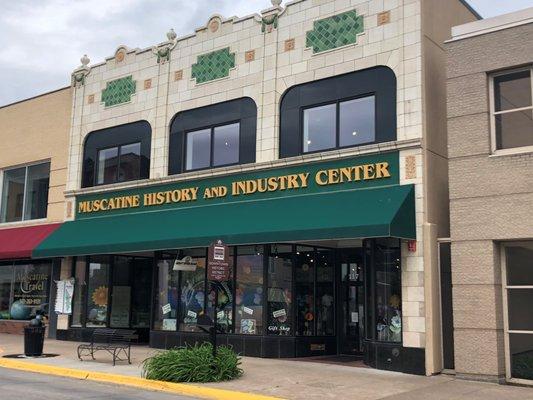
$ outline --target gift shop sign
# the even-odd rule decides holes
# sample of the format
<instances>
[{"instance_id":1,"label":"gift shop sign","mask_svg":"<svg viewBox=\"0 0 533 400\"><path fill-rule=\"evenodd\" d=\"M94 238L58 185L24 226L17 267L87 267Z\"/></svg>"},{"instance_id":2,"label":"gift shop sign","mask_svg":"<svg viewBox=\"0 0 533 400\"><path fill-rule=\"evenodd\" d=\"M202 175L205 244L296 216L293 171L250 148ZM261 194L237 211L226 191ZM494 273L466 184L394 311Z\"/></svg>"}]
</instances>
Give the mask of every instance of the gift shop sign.
<instances>
[{"instance_id":1,"label":"gift shop sign","mask_svg":"<svg viewBox=\"0 0 533 400\"><path fill-rule=\"evenodd\" d=\"M245 173L163 184L149 185L116 191L77 196L76 219L92 218L107 215L127 214L188 207L204 206L223 203L284 197L289 196L378 187L399 184L399 159L398 152L386 153L302 164L286 167L257 170Z\"/></svg>"},{"instance_id":2,"label":"gift shop sign","mask_svg":"<svg viewBox=\"0 0 533 400\"><path fill-rule=\"evenodd\" d=\"M228 281L230 278L229 249L221 240L218 240L210 246L208 252L208 281L215 281L219 282Z\"/></svg>"}]
</instances>

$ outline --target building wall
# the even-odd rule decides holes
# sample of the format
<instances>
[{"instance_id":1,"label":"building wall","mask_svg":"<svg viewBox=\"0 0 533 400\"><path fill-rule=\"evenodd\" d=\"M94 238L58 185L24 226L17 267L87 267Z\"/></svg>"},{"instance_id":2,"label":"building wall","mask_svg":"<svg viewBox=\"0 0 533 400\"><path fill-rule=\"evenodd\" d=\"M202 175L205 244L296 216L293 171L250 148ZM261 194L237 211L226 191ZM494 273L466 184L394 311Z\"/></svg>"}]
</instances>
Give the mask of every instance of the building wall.
<instances>
[{"instance_id":1,"label":"building wall","mask_svg":"<svg viewBox=\"0 0 533 400\"><path fill-rule=\"evenodd\" d=\"M436 229L447 232L447 204L428 207L427 191L424 187L426 162L422 143L440 143L440 149L445 148L445 119L441 116L425 124L424 110L434 102L422 86L444 75L444 67L433 65L431 74L423 74L427 64L423 61L422 18L428 18L439 2L433 2L423 13L421 0L295 0L286 4L284 8L263 10L262 14L230 19L217 16L206 18L206 25L197 29L194 34L178 39L168 62L159 62L152 49L120 49L103 63L91 65L90 70L76 70L74 77L84 76L83 82L75 82L74 109L67 188L67 216L73 218L72 203L76 195L126 187L140 183L112 185L106 187L80 189L84 138L92 131L139 120L147 120L152 126L151 182L167 182L323 159L393 150L400 150L401 184L416 184L417 251L409 252L404 244L402 273L403 297L403 345L407 347L426 348L426 318L432 317L433 307L427 309L424 303L436 301L424 287L426 280L434 282L434 275L425 276L426 264L435 267ZM397 76L397 141L278 160L279 120L279 105L285 91L295 85L368 68L387 65ZM169 127L174 115L178 112L245 96L251 97L258 105L256 164L189 173L167 178ZM357 43L316 54L306 46L306 33L313 29L315 21L353 10L364 19L364 31L357 37ZM235 54L236 65L225 78L199 84L191 77L192 66L201 55L227 47ZM136 82L136 93L124 104L107 107L101 101L101 95L109 81L130 75ZM448 17L431 21L442 31L449 31L451 25L474 17L456 9L439 7L438 12ZM261 19L278 13L278 25L272 29L262 24ZM444 93L444 79L436 82L440 94ZM433 364L426 369L430 373L438 371L439 367ZM435 242L433 246L425 246L426 236ZM254 52L253 60L246 59L250 51ZM428 209L436 216L428 220ZM446 166L440 163L439 170L446 171ZM428 140L429 135L441 138ZM436 33L435 40L442 40ZM432 340L430 346L438 345Z\"/></svg>"},{"instance_id":2,"label":"building wall","mask_svg":"<svg viewBox=\"0 0 533 400\"><path fill-rule=\"evenodd\" d=\"M499 241L533 238L533 154L529 153L503 156L491 154L490 133L488 72L515 67L533 62L533 24L523 25L450 42L446 46L448 54L448 137L452 254L452 272L454 307L455 368L458 375L482 379L499 380L505 375L505 365L501 271L499 256Z\"/></svg>"},{"instance_id":3,"label":"building wall","mask_svg":"<svg viewBox=\"0 0 533 400\"><path fill-rule=\"evenodd\" d=\"M72 88L65 88L0 108L0 143L0 187L1 185L1 170L39 161L51 160L47 218L47 222L61 222L64 217L64 192L66 183L70 128L71 124ZM32 224L32 221L0 224L0 229L11 227L22 224Z\"/></svg>"}]
</instances>

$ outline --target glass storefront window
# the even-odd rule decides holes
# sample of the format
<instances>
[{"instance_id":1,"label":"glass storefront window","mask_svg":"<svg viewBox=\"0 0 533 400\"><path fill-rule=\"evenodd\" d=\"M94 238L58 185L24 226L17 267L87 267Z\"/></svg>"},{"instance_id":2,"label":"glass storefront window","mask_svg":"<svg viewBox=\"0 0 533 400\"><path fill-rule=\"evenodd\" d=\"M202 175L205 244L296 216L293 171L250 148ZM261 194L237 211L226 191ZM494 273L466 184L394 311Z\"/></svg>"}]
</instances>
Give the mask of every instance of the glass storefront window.
<instances>
[{"instance_id":1,"label":"glass storefront window","mask_svg":"<svg viewBox=\"0 0 533 400\"><path fill-rule=\"evenodd\" d=\"M97 184L111 183L117 181L118 161L118 147L112 147L114 148L103 149L98 151L98 163Z\"/></svg>"},{"instance_id":2,"label":"glass storefront window","mask_svg":"<svg viewBox=\"0 0 533 400\"><path fill-rule=\"evenodd\" d=\"M292 245L271 245L270 248L268 262L268 285L267 306L268 310L267 329L267 333L273 335L292 335L292 275L293 271L292 250Z\"/></svg>"},{"instance_id":3,"label":"glass storefront window","mask_svg":"<svg viewBox=\"0 0 533 400\"><path fill-rule=\"evenodd\" d=\"M86 327L103 327L107 326L108 300L109 295L108 290L109 279L110 259L106 256L91 256L89 263L88 290L88 301L86 323Z\"/></svg>"},{"instance_id":4,"label":"glass storefront window","mask_svg":"<svg viewBox=\"0 0 533 400\"><path fill-rule=\"evenodd\" d=\"M295 280L296 278L296 324L296 334L303 336L311 336L315 335L315 300L314 293L315 271L315 257L314 248L301 246L297 246Z\"/></svg>"},{"instance_id":5,"label":"glass storefront window","mask_svg":"<svg viewBox=\"0 0 533 400\"><path fill-rule=\"evenodd\" d=\"M86 304L87 289L86 276L86 260L83 257L76 259L74 270L75 285L74 290L72 312L72 327L81 327L83 324L82 317L82 313L85 308Z\"/></svg>"},{"instance_id":6,"label":"glass storefront window","mask_svg":"<svg viewBox=\"0 0 533 400\"><path fill-rule=\"evenodd\" d=\"M374 263L375 271L375 295L376 307L375 311L376 321L376 337L378 341L397 342L401 342L402 338L401 290L400 246L398 239L376 239L375 244L375 259Z\"/></svg>"},{"instance_id":7,"label":"glass storefront window","mask_svg":"<svg viewBox=\"0 0 533 400\"><path fill-rule=\"evenodd\" d=\"M206 301L205 297L206 277L206 249L180 250L180 259L186 256L190 256L196 262L197 266L195 271L181 271L180 300L179 315L179 331L197 331L201 332L201 329L196 325L212 325L212 320L206 312Z\"/></svg>"},{"instance_id":8,"label":"glass storefront window","mask_svg":"<svg viewBox=\"0 0 533 400\"><path fill-rule=\"evenodd\" d=\"M118 172L118 181L121 182L134 180L138 180L140 178L141 162L141 142L120 146L120 160Z\"/></svg>"},{"instance_id":9,"label":"glass storefront window","mask_svg":"<svg viewBox=\"0 0 533 400\"><path fill-rule=\"evenodd\" d=\"M154 308L155 312L153 329L157 330L174 331L176 330L178 295L178 271L173 271L173 265L175 257L169 258L165 257L157 261L157 280L158 284L155 296L155 301Z\"/></svg>"},{"instance_id":10,"label":"glass storefront window","mask_svg":"<svg viewBox=\"0 0 533 400\"><path fill-rule=\"evenodd\" d=\"M14 269L13 301L11 307L11 317L14 319L30 319L39 314L47 316L49 311L49 293L51 274L51 264L29 264L19 265L15 264Z\"/></svg>"},{"instance_id":11,"label":"glass storefront window","mask_svg":"<svg viewBox=\"0 0 533 400\"><path fill-rule=\"evenodd\" d=\"M236 327L235 332L242 334L261 334L263 331L263 268L263 246L243 246L237 248L237 269L236 304Z\"/></svg>"},{"instance_id":12,"label":"glass storefront window","mask_svg":"<svg viewBox=\"0 0 533 400\"><path fill-rule=\"evenodd\" d=\"M11 305L11 293L13 277L13 268L12 264L0 264L0 319L10 319L11 317L10 311Z\"/></svg>"},{"instance_id":13,"label":"glass storefront window","mask_svg":"<svg viewBox=\"0 0 533 400\"><path fill-rule=\"evenodd\" d=\"M316 254L316 259L315 263L317 271L316 286L316 334L319 336L335 334L334 299L334 287L335 255L334 250L328 249L317 249Z\"/></svg>"},{"instance_id":14,"label":"glass storefront window","mask_svg":"<svg viewBox=\"0 0 533 400\"><path fill-rule=\"evenodd\" d=\"M230 255L228 259L230 267L230 276L228 281L217 283L218 296L217 319L217 324L221 330L227 333L233 333L233 302L234 288L233 279L234 257L234 247L229 247ZM208 303L207 307L210 318L213 318L213 311L215 300L215 293L213 285L209 289Z\"/></svg>"}]
</instances>

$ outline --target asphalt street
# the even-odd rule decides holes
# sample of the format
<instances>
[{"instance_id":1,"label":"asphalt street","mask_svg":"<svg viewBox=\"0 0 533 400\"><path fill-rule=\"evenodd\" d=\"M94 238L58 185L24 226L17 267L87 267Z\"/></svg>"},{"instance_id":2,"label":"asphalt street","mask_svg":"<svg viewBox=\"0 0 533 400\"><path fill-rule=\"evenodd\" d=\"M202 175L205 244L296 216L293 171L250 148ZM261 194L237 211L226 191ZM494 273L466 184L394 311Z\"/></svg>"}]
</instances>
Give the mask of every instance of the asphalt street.
<instances>
[{"instance_id":1,"label":"asphalt street","mask_svg":"<svg viewBox=\"0 0 533 400\"><path fill-rule=\"evenodd\" d=\"M191 397L178 396L174 394L150 391L146 391L135 388L100 383L75 379L63 378L59 377L0 368L0 400L12 400L16 399L33 400L51 400L86 399L97 400L101 399L112 400L131 400L135 399L144 400L191 400Z\"/></svg>"}]
</instances>

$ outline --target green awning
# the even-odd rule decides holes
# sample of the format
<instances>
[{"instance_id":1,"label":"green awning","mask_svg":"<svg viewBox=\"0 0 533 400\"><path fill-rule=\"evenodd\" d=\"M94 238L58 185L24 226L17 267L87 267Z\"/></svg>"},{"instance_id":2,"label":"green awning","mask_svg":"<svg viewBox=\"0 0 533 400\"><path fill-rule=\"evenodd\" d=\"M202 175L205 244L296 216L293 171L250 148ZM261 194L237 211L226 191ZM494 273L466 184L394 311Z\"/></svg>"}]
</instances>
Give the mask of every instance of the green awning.
<instances>
[{"instance_id":1,"label":"green awning","mask_svg":"<svg viewBox=\"0 0 533 400\"><path fill-rule=\"evenodd\" d=\"M415 240L415 198L413 185L396 185L381 188L344 191L283 197L272 199L234 202L205 206L195 206L179 209L90 218L65 223L32 251L35 258L133 252L207 246L218 238L229 244L252 244L295 241L382 237L392 237Z\"/></svg>"}]
</instances>

